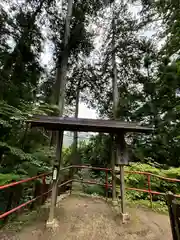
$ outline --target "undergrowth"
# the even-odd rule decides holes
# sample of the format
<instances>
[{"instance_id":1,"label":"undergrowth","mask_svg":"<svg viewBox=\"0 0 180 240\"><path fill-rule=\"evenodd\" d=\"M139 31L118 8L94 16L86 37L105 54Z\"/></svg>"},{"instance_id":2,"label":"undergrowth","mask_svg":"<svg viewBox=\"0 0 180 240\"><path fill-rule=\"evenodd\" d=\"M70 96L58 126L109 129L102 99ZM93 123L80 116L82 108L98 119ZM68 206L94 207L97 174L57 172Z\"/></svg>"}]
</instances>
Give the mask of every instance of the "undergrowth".
<instances>
[{"instance_id":1,"label":"undergrowth","mask_svg":"<svg viewBox=\"0 0 180 240\"><path fill-rule=\"evenodd\" d=\"M37 223L43 220L44 222L47 220L48 216L49 209L47 208L41 208L43 207L30 211L26 211L19 215L15 218L10 221L5 225L1 225L2 228L1 231L6 231L4 230L11 231L19 231L25 227L35 223Z\"/></svg>"},{"instance_id":2,"label":"undergrowth","mask_svg":"<svg viewBox=\"0 0 180 240\"><path fill-rule=\"evenodd\" d=\"M165 214L168 214L168 208L165 202L161 201L157 201L150 203L150 201L142 199L136 200L134 200L126 198L127 205L130 207L134 207L147 208L152 210L153 211Z\"/></svg>"},{"instance_id":3,"label":"undergrowth","mask_svg":"<svg viewBox=\"0 0 180 240\"><path fill-rule=\"evenodd\" d=\"M126 194L126 204L130 207L143 207L148 208L156 212L165 213L167 214L168 213L168 209L166 204L165 201L161 200L153 201L152 204L151 204L149 199L141 199L139 194L139 198L137 198L134 196L132 191L127 191ZM105 190L102 186L94 185L92 186L86 186L84 189L84 193L91 195L96 195L105 197ZM134 192L135 196L137 193L138 192ZM109 198L110 200L110 197Z\"/></svg>"}]
</instances>

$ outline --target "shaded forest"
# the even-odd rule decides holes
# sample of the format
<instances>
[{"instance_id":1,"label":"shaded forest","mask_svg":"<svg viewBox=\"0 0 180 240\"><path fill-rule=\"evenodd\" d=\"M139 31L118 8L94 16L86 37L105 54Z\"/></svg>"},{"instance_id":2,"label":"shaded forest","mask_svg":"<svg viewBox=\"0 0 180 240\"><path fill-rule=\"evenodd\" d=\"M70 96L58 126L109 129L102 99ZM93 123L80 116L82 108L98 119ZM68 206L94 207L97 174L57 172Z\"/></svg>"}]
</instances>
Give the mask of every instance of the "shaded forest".
<instances>
[{"instance_id":1,"label":"shaded forest","mask_svg":"<svg viewBox=\"0 0 180 240\"><path fill-rule=\"evenodd\" d=\"M126 137L132 161L153 164L159 167L178 167L180 163L180 49L180 6L176 0L150 0L137 1L89 0L57 0L14 0L9 2L2 0L0 4L0 167L0 180L1 184L26 176L32 176L52 169L52 162L55 155L55 145L51 133L41 129L30 129L25 120L36 114L78 117L79 105L82 102L86 103L87 107L95 109L100 118L139 122L144 125L155 127L155 132L148 136L129 134ZM70 161L73 149L78 146L79 162L102 166L110 164L109 137L104 135L93 136L89 141L77 143L78 135L74 133L74 143L72 147L63 150L63 164L66 165ZM113 105L113 92L116 97L116 105ZM49 62L45 64L45 58L50 58Z\"/></svg>"}]
</instances>

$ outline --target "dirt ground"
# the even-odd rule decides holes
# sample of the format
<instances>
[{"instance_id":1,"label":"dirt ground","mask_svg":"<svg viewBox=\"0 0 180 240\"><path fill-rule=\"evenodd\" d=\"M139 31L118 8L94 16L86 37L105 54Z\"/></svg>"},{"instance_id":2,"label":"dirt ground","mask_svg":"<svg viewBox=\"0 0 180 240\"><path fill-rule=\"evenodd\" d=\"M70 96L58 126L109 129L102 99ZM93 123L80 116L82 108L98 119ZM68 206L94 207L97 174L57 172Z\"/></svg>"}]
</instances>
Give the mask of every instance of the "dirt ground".
<instances>
[{"instance_id":1,"label":"dirt ground","mask_svg":"<svg viewBox=\"0 0 180 240\"><path fill-rule=\"evenodd\" d=\"M117 240L145 240L143 239L152 240L172 240L168 216L159 214L149 210L136 208L128 208L131 218L130 222L126 224L122 224L117 212L112 206L101 199L90 198L84 197L70 196L60 202L56 212L57 218L59 222L59 226L55 231L51 231L45 228L46 217L41 222L39 220L32 225L25 228L21 231L16 233L5 233L0 236L0 239L25 240L110 240L108 239Z\"/></svg>"}]
</instances>

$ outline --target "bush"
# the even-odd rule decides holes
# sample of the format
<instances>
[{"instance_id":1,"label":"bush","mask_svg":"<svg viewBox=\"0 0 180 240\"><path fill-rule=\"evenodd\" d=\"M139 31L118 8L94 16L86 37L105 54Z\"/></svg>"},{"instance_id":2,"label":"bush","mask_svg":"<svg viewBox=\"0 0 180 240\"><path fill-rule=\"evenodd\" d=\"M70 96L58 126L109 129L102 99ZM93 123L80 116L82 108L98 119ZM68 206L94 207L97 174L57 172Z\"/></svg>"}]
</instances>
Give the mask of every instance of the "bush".
<instances>
[{"instance_id":1,"label":"bush","mask_svg":"<svg viewBox=\"0 0 180 240\"><path fill-rule=\"evenodd\" d=\"M102 196L106 195L105 194L105 191L103 187L98 185L92 185L88 186L85 186L84 188L84 192L88 194L96 194Z\"/></svg>"},{"instance_id":2,"label":"bush","mask_svg":"<svg viewBox=\"0 0 180 240\"><path fill-rule=\"evenodd\" d=\"M4 174L0 173L0 186L3 185L7 184L11 182L20 180L21 176L20 178L20 175L12 174L14 173L10 174Z\"/></svg>"},{"instance_id":3,"label":"bush","mask_svg":"<svg viewBox=\"0 0 180 240\"><path fill-rule=\"evenodd\" d=\"M180 168L170 168L167 170L161 169L151 166L147 164L136 163L133 163L129 166L125 167L125 171L137 171L148 172L159 176L180 179ZM151 190L160 192L165 193L168 191L170 191L176 194L180 194L180 183L176 183L161 179L155 176L151 176ZM147 189L148 191L148 185L147 176L145 175L126 173L125 175L125 179L126 187L130 187L142 189ZM87 170L83 169L81 172L81 177L84 179L91 180L89 179L94 179L100 183L104 184L105 182L105 173L101 171L99 172ZM129 190L128 192L127 190L128 197L133 200L149 200L150 197L148 193ZM89 194L91 194L96 193L96 194L104 196L105 194L105 188L97 185L90 186L84 185L84 191ZM156 201L164 201L164 197L159 195L153 195L153 200ZM111 174L108 174L108 178L110 184L112 178ZM116 183L118 184L118 180ZM117 188L119 189L119 185Z\"/></svg>"},{"instance_id":4,"label":"bush","mask_svg":"<svg viewBox=\"0 0 180 240\"><path fill-rule=\"evenodd\" d=\"M149 172L160 176L180 179L180 168L171 168L167 170L159 169L155 167L153 167L147 164L135 163L134 163L129 166L125 168L125 170L134 171L138 171ZM162 179L160 179L155 176L151 176L151 190L152 190L165 193L165 192L170 191L176 194L180 194L180 183L176 183L172 182ZM130 187L148 189L148 187L147 176L138 174L125 173L125 178L126 186ZM150 194L141 192L133 191L128 191L128 193L131 197L133 200L142 199L149 199L149 195ZM164 197L158 195L154 195L152 200L164 200Z\"/></svg>"}]
</instances>

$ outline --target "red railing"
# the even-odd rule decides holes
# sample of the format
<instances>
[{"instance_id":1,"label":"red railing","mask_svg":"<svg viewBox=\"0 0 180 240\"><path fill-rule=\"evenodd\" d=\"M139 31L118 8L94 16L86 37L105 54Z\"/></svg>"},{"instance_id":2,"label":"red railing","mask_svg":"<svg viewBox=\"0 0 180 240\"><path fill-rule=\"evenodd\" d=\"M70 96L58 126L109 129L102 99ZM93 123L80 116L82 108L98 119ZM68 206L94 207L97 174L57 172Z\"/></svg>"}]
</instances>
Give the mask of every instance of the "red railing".
<instances>
[{"instance_id":1,"label":"red railing","mask_svg":"<svg viewBox=\"0 0 180 240\"><path fill-rule=\"evenodd\" d=\"M45 173L47 174L42 174L34 177L18 181L19 182L14 182L1 186L0 185L0 190L4 190L11 187L36 180L37 179L41 179L42 181L42 192L40 195L36 196L29 200L24 203L20 204L20 205L1 214L0 215L0 219L2 219L24 207L42 198L51 192L51 189L48 189L45 193L44 188L45 184L46 186L46 177L50 176L53 173ZM112 176L112 169L110 168L95 167L84 165L74 165L64 168L62 168L61 171L68 169L74 168L79 169L84 169L97 170L104 171L105 173L105 184L100 183L96 181L79 180L75 179L71 180L68 180L58 185L58 187L61 187L70 183L73 181L78 182L89 184L96 184L105 187L106 193L106 199L108 196L108 189L112 187L112 183L108 181L108 173L111 173ZM158 195L165 195L165 193L151 190L151 178L152 176L166 181L175 182L180 182L180 179L168 178L153 174L148 172L134 171L125 171L125 173L132 174L138 174L142 175L147 176L147 189L128 187L125 189L136 191L148 193L150 198L150 202L152 205L152 198L153 194ZM180 195L175 195L173 196L180 198Z\"/></svg>"},{"instance_id":2,"label":"red railing","mask_svg":"<svg viewBox=\"0 0 180 240\"><path fill-rule=\"evenodd\" d=\"M42 180L42 185L41 194L37 196L35 196L31 199L27 201L26 202L21 204L16 207L5 212L1 214L0 215L0 219L2 219L15 212L36 201L39 199L43 199L44 196L49 194L51 191L51 189L44 191L45 189L46 181L46 177L50 176L53 173L46 173L37 176L25 179L15 182L10 183L2 186L0 186L0 190L4 190L8 188L16 186L21 184L30 182L35 180L40 179ZM68 181L62 183L57 186L60 187L61 187L71 182L72 182L72 180L68 180ZM62 168L61 171L64 170L69 169L72 167L70 166L71 167Z\"/></svg>"},{"instance_id":3,"label":"red railing","mask_svg":"<svg viewBox=\"0 0 180 240\"><path fill-rule=\"evenodd\" d=\"M71 167L79 169L99 170L105 172L105 184L100 183L96 181L88 181L73 179L73 181L78 182L89 184L102 186L105 187L106 193L106 199L108 196L108 188L111 187L112 189L112 184L108 182L108 172L111 172L112 169L109 168L95 167L84 165L74 165Z\"/></svg>"},{"instance_id":4,"label":"red railing","mask_svg":"<svg viewBox=\"0 0 180 240\"><path fill-rule=\"evenodd\" d=\"M11 187L24 183L25 183L38 179L43 179L43 183L44 182L47 176L51 175L51 173L47 173L43 174L33 177L25 179L15 182L10 183L5 185L0 186L0 190L1 190Z\"/></svg>"},{"instance_id":5,"label":"red railing","mask_svg":"<svg viewBox=\"0 0 180 240\"><path fill-rule=\"evenodd\" d=\"M151 178L152 176L166 181L175 182L180 182L180 179L170 178L165 177L157 175L152 173L140 171L125 171L125 173L132 174L138 174L142 175L147 176L147 184L148 188L146 189L136 188L130 187L126 187L126 190L131 190L135 191L144 192L149 194L150 200L151 206L152 204L152 198L153 194L156 195L160 195L165 196L166 193L155 191L151 190ZM101 184L95 181L79 181L80 182L86 183L89 184L95 184L103 186L106 188L106 197L107 195L108 188L112 188L112 184L108 182L108 172L111 172L112 175L112 169L110 168L104 168L94 167L83 165L84 166L78 165L74 165L73 167L81 169L83 168L95 170L100 170L105 172L106 174L105 180L105 184ZM175 197L180 198L180 195L174 194ZM76 180L74 181L78 181L79 180Z\"/></svg>"},{"instance_id":6,"label":"red railing","mask_svg":"<svg viewBox=\"0 0 180 240\"><path fill-rule=\"evenodd\" d=\"M46 173L44 174L43 174L30 178L25 179L15 182L10 183L2 186L0 186L0 190L4 190L8 188L16 186L21 184L30 182L35 180L40 179L42 180L42 191L44 190L44 186L46 183L46 177L52 174L50 173ZM31 203L42 197L50 192L51 190L46 191L48 192L44 192L40 195L35 197L30 200L25 202L26 203L23 203L16 207L7 211L8 212L3 213L0 215L0 219L4 218L13 213L17 211Z\"/></svg>"},{"instance_id":7,"label":"red railing","mask_svg":"<svg viewBox=\"0 0 180 240\"><path fill-rule=\"evenodd\" d=\"M151 177L155 177L159 179L171 182L180 182L180 179L170 178L157 175L152 173L139 171L125 171L126 173L131 174L138 174L142 175L147 176L148 188L148 189L133 188L129 187L125 188L128 190L134 190L136 191L149 193L150 200L151 206L152 204L152 197L153 193L155 195L160 195L164 196L167 194L165 193L151 190ZM180 195L176 194L172 194L177 198L180 198Z\"/></svg>"}]
</instances>

